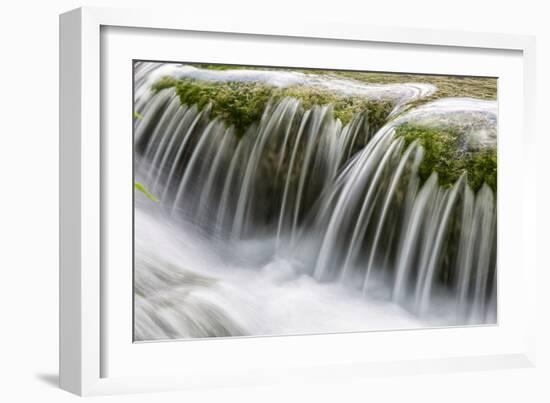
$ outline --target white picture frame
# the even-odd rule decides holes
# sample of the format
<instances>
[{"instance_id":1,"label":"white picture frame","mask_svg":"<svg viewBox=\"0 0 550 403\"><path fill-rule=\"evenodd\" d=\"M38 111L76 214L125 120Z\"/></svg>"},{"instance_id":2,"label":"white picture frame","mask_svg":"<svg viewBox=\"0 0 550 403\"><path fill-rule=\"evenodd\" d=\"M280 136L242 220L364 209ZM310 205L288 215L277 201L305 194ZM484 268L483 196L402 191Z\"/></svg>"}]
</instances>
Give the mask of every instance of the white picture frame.
<instances>
[{"instance_id":1,"label":"white picture frame","mask_svg":"<svg viewBox=\"0 0 550 403\"><path fill-rule=\"evenodd\" d=\"M343 24L309 23L282 26L276 22L257 21L215 20L160 11L81 8L61 15L60 20L60 384L63 389L82 395L146 392L189 388L327 379L385 374L389 375L418 373L525 367L533 366L535 361L535 318L521 312L535 312L536 269L534 242L529 242L525 234L536 232L535 199L531 164L525 164L512 175L505 166L532 159L536 149L534 114L535 90L535 42L532 36L372 27ZM228 361L240 355L242 362L209 370L208 361L201 370L192 367L199 359L193 356L183 364L173 362L155 375L155 366L161 362L152 358L180 354L182 343L148 343L137 352L127 335L128 328L114 326L112 318L125 325L123 311L114 310L109 293L126 279L114 280L105 271L109 260L105 229L114 215L105 213L105 197L112 168L105 147L117 147L103 136L110 130L102 108L103 96L108 92L102 85L106 41L102 34L111 27L170 33L172 44L179 33L191 32L196 36L217 33L217 37L236 35L252 37L256 41L289 41L306 46L317 41L331 42L328 46L363 45L417 47L422 51L433 48L438 51L468 51L482 56L486 53L510 52L513 56L509 78L511 91L518 99L502 103L519 108L518 119L500 121L502 133L514 127L522 133L499 146L499 182L519 184L523 191L510 196L512 201L499 206L499 212L513 210L516 215L510 219L509 231L501 237L501 213L499 219L499 263L516 265L522 270L504 276L499 287L499 302L505 310L510 294L506 292L508 285L515 284L523 304L495 327L440 329L400 332L379 332L363 334L253 338L241 340L194 341L193 350L203 351L206 342ZM346 344L356 346L368 339L380 343L382 356L353 355L351 350L341 355L314 356L315 349L334 350L344 339ZM418 348L419 354L409 356L396 347L390 357L387 353L389 343L400 345L407 343ZM150 370L143 372L131 372L132 361L137 356ZM463 340L464 349L445 350L444 341ZM309 353L279 359L281 350L297 351L301 349ZM113 371L106 363L129 362ZM259 367L254 357L263 354L263 362ZM516 250L510 251L507 245L516 245ZM461 73L450 69L442 73ZM228 62L222 57L214 62ZM517 149L517 156L508 152ZM495 348L487 348L491 341ZM108 46L117 46L114 40Z\"/></svg>"}]
</instances>

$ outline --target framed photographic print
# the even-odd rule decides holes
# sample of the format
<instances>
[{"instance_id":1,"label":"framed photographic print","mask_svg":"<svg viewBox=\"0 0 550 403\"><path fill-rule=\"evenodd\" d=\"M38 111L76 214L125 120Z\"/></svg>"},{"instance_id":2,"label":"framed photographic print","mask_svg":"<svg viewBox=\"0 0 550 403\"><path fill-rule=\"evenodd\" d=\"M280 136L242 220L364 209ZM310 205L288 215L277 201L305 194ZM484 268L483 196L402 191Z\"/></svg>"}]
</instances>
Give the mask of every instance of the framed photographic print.
<instances>
[{"instance_id":1,"label":"framed photographic print","mask_svg":"<svg viewBox=\"0 0 550 403\"><path fill-rule=\"evenodd\" d=\"M282 29L272 24L244 25L129 10L80 9L61 15L61 85L60 198L61 202L60 329L60 379L62 387L78 394L100 394L257 383L305 378L321 379L335 376L410 373L530 366L533 359L533 293L536 268L527 235L534 227L534 190L528 187L530 165L524 163L534 148L532 97L534 89L534 42L530 37L508 35L306 24Z\"/></svg>"}]
</instances>

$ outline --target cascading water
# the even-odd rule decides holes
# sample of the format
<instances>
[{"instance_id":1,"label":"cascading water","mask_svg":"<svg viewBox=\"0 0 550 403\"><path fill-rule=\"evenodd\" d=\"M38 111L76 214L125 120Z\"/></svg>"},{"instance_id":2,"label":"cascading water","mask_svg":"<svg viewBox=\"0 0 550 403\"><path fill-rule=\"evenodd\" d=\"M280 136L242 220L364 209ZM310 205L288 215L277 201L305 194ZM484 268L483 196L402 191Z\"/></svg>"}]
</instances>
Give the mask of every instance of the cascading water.
<instances>
[{"instance_id":1,"label":"cascading water","mask_svg":"<svg viewBox=\"0 0 550 403\"><path fill-rule=\"evenodd\" d=\"M134 123L136 179L161 200L156 204L137 193L135 210L136 226L136 339L141 340L193 337L344 331L466 324L494 323L496 319L496 201L492 190L485 184L475 193L470 187L465 174L450 187L439 186L436 172L421 182L418 169L424 158L424 148L416 142L408 144L394 133L397 126L405 122L422 120L445 121L464 113L485 119L482 132L467 141L485 144L496 139L496 113L491 102L458 99L437 101L402 113L410 101L433 93L433 88L419 85L368 86L348 81L277 72L242 71L220 72L184 67L157 69L153 63L136 65L135 111L144 117ZM392 94L395 107L382 127L374 127L368 111L358 114L346 125L334 118L330 104L305 109L299 100L289 97L267 105L259 123L251 125L241 137L220 119L211 117L210 106L183 105L172 87L152 95L150 85L162 75L189 75L204 80L270 80L281 86L300 79L302 83L356 92L375 99L383 93Z\"/></svg>"}]
</instances>

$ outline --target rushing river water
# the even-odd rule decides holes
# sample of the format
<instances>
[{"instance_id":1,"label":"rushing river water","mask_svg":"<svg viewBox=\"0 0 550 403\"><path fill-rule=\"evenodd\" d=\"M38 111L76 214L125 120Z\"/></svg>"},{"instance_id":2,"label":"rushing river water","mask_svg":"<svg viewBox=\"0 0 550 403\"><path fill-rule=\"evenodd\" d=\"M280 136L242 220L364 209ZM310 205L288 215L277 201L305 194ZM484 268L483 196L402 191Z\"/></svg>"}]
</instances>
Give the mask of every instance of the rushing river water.
<instances>
[{"instance_id":1,"label":"rushing river water","mask_svg":"<svg viewBox=\"0 0 550 403\"><path fill-rule=\"evenodd\" d=\"M492 190L486 184L474 193L463 175L452 187L440 187L435 173L422 184L417 173L425 153L422 147L414 142L405 147L404 139L395 136L395 126L405 122L421 122L435 127L446 124L464 126L464 148L496 146L496 102L457 98L442 99L402 112L408 104L437 90L430 84L367 85L351 80L292 72L247 70L210 71L189 66L142 64L136 67L135 110L144 118L136 120L134 130L136 179L161 201L156 203L136 191L135 216L135 334L137 341L195 337L289 334L413 328L435 326L494 323L496 319L496 201ZM183 105L171 87L152 95L150 86L163 75L218 81L261 81L275 86L308 85L377 100L390 98L395 106L382 127L374 131L363 113L344 126L333 117L330 105L305 110L297 99L287 98L267 106L259 124L252 127L240 138L220 120L210 118L208 107L200 110L196 105Z\"/></svg>"}]
</instances>

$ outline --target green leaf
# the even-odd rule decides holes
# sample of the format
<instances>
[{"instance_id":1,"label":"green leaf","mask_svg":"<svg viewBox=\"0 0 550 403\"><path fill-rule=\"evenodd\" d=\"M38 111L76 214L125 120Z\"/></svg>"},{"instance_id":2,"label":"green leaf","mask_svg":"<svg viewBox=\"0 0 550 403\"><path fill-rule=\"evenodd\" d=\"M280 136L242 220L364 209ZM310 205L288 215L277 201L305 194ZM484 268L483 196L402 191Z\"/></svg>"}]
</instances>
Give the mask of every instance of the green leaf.
<instances>
[{"instance_id":1,"label":"green leaf","mask_svg":"<svg viewBox=\"0 0 550 403\"><path fill-rule=\"evenodd\" d=\"M157 203L159 203L159 199L158 199L153 195L141 184L137 182L135 182L134 185L136 189L140 191L148 198L153 201Z\"/></svg>"},{"instance_id":2,"label":"green leaf","mask_svg":"<svg viewBox=\"0 0 550 403\"><path fill-rule=\"evenodd\" d=\"M133 115L134 118L139 120L143 120L144 119L143 115L142 115L138 112L134 112Z\"/></svg>"}]
</instances>

